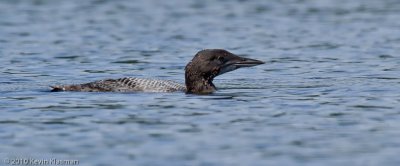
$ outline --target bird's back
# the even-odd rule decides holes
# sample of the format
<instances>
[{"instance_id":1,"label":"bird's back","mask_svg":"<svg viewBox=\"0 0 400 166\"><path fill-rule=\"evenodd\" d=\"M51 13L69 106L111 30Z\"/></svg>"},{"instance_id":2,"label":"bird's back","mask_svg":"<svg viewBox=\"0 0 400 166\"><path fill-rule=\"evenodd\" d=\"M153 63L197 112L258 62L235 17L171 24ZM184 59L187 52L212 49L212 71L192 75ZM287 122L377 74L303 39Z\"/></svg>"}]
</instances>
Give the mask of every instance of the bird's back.
<instances>
[{"instance_id":1,"label":"bird's back","mask_svg":"<svg viewBox=\"0 0 400 166\"><path fill-rule=\"evenodd\" d=\"M69 85L57 86L53 86L53 91L72 91L93 92L150 92L166 92L183 91L187 90L185 86L176 82L167 80L149 79L139 78L125 77L125 78L101 80L83 84Z\"/></svg>"}]
</instances>

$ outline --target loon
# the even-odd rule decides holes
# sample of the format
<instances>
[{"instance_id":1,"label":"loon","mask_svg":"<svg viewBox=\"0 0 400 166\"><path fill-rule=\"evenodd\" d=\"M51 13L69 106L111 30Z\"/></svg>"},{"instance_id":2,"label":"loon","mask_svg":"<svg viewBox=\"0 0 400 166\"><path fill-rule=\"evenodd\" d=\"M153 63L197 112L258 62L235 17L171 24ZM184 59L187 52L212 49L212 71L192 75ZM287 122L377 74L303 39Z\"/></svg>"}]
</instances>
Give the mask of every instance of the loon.
<instances>
[{"instance_id":1,"label":"loon","mask_svg":"<svg viewBox=\"0 0 400 166\"><path fill-rule=\"evenodd\" d=\"M185 66L185 85L173 81L152 79L136 78L128 77L116 79L107 79L81 84L67 85L51 86L52 92L63 91L99 92L172 92L179 91L196 94L208 94L216 91L216 87L212 82L215 77L224 73L229 72L244 67L250 67L262 64L264 64L264 62L257 60L238 56L223 49L206 49L198 52L189 63Z\"/></svg>"}]
</instances>

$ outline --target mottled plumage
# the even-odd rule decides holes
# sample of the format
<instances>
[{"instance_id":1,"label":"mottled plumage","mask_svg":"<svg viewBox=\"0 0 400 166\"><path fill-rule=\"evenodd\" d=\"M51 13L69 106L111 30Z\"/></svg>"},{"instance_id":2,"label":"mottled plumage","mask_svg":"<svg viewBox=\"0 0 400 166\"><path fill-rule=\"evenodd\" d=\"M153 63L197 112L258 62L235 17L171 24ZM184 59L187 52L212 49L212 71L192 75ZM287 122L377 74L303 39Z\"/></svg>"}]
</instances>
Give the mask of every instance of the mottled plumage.
<instances>
[{"instance_id":1,"label":"mottled plumage","mask_svg":"<svg viewBox=\"0 0 400 166\"><path fill-rule=\"evenodd\" d=\"M139 91L146 92L167 92L182 91L186 91L186 87L183 85L173 81L167 80L147 79L141 78L137 78L125 77L126 78L100 80L93 82L82 84L73 85L57 86L53 86L53 91L73 91L96 92L108 91L113 92L135 92Z\"/></svg>"},{"instance_id":2,"label":"mottled plumage","mask_svg":"<svg viewBox=\"0 0 400 166\"><path fill-rule=\"evenodd\" d=\"M216 88L212 82L215 77L224 73L232 71L242 67L250 67L265 63L258 60L238 56L222 49L207 49L198 52L190 62L185 66L185 85L182 85L173 81L152 79L134 78L129 77L117 79L107 79L88 83L72 85L51 86L53 92L60 91L73 91L96 92L163 92L183 91L187 93L204 94L215 92Z\"/></svg>"}]
</instances>

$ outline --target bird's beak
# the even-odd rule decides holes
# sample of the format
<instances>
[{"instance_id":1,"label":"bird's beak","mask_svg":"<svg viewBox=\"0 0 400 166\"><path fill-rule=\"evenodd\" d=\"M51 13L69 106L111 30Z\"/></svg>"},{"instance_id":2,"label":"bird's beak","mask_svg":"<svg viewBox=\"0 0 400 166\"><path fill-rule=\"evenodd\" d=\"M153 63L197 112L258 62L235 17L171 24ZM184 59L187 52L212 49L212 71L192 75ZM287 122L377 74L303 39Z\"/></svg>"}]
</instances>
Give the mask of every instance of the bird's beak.
<instances>
[{"instance_id":1,"label":"bird's beak","mask_svg":"<svg viewBox=\"0 0 400 166\"><path fill-rule=\"evenodd\" d=\"M253 59L247 58L239 58L241 59L233 60L232 65L236 66L237 68L246 67L250 67L262 64L266 63L265 62Z\"/></svg>"},{"instance_id":2,"label":"bird's beak","mask_svg":"<svg viewBox=\"0 0 400 166\"><path fill-rule=\"evenodd\" d=\"M237 57L228 61L222 66L220 70L219 75L221 74L235 70L239 68L245 67L249 67L256 66L262 64L266 63L265 62L253 59L247 58L245 58L237 56Z\"/></svg>"}]
</instances>

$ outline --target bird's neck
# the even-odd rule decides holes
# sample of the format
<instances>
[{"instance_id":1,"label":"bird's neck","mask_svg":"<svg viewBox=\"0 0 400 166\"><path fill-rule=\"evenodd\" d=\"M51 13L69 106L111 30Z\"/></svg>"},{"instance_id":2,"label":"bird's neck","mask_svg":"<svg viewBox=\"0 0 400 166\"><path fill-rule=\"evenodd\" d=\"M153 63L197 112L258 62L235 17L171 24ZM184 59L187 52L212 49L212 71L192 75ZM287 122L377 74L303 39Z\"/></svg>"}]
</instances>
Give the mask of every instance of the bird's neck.
<instances>
[{"instance_id":1,"label":"bird's neck","mask_svg":"<svg viewBox=\"0 0 400 166\"><path fill-rule=\"evenodd\" d=\"M217 89L216 88L212 82L214 77L212 76L208 76L199 74L191 73L186 73L185 75L186 93L204 94L208 94L213 92Z\"/></svg>"}]
</instances>

